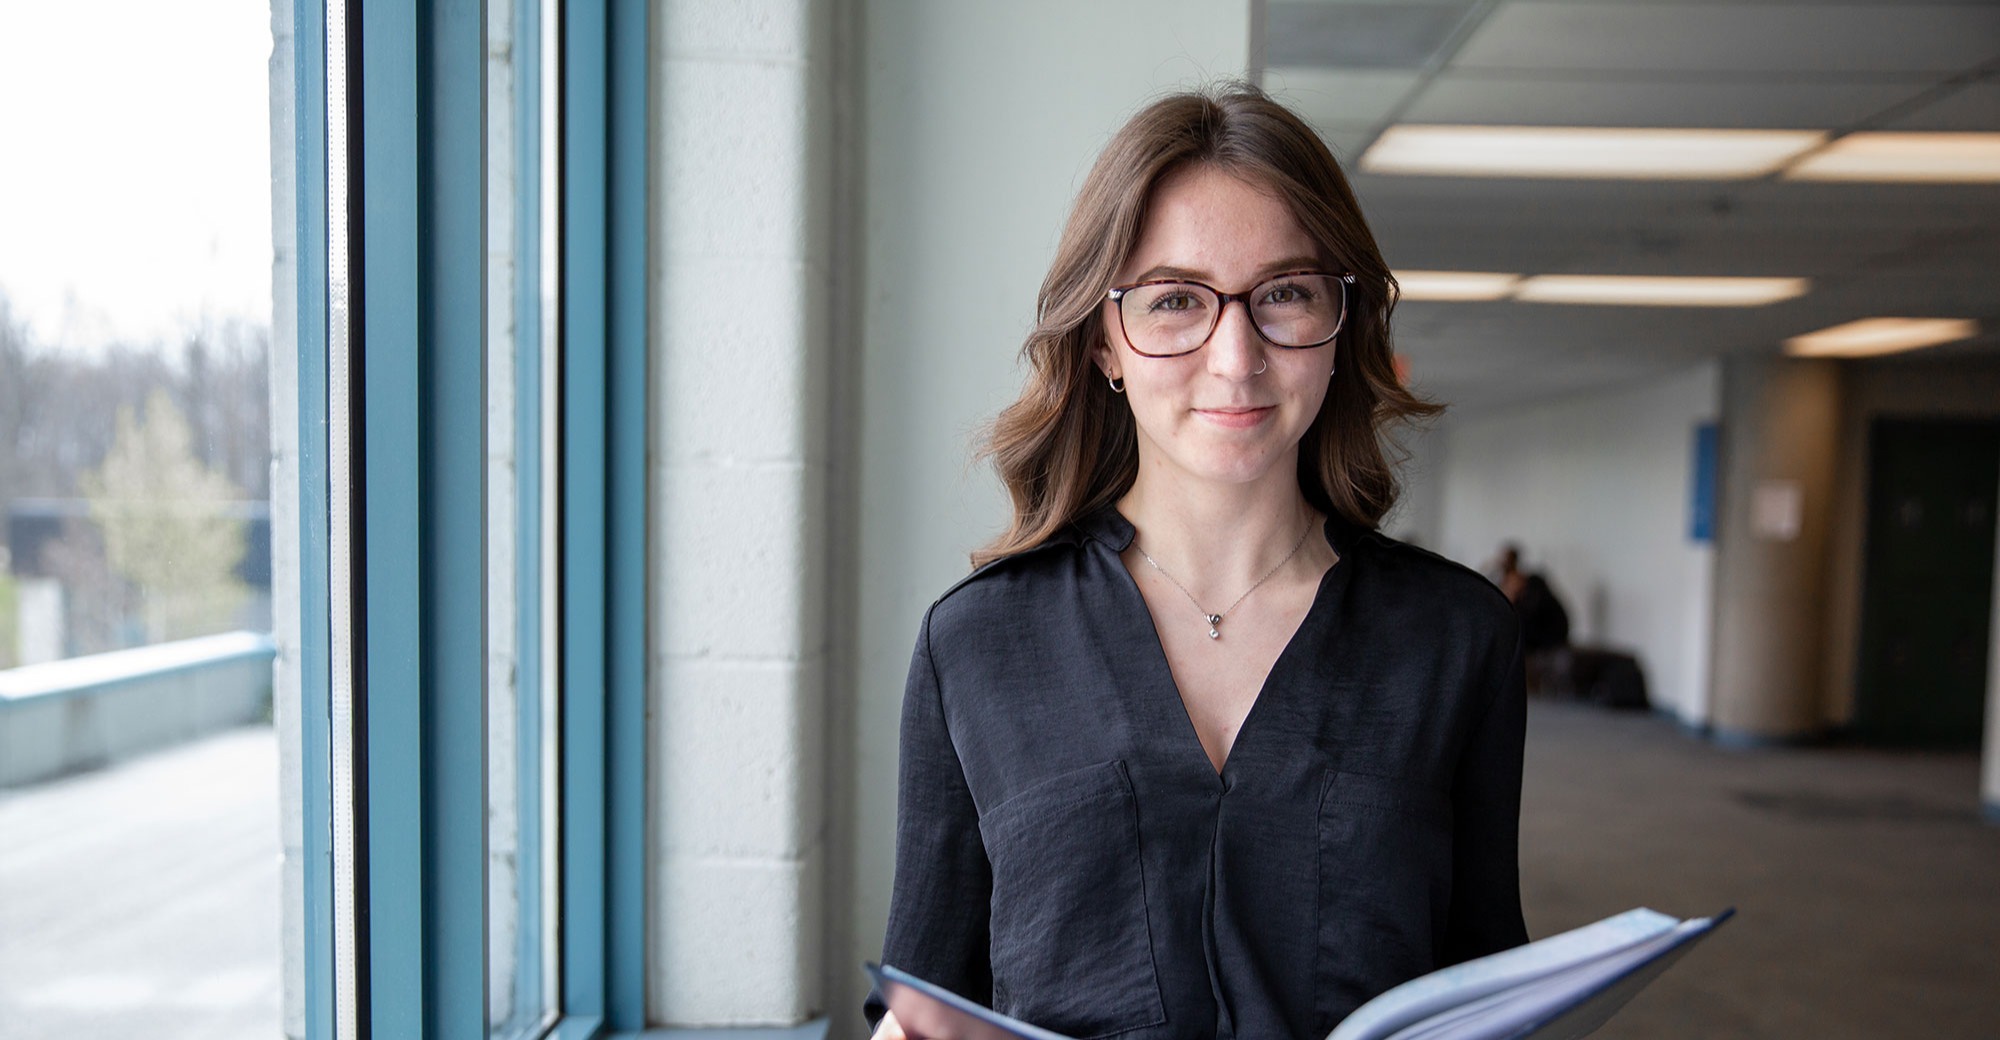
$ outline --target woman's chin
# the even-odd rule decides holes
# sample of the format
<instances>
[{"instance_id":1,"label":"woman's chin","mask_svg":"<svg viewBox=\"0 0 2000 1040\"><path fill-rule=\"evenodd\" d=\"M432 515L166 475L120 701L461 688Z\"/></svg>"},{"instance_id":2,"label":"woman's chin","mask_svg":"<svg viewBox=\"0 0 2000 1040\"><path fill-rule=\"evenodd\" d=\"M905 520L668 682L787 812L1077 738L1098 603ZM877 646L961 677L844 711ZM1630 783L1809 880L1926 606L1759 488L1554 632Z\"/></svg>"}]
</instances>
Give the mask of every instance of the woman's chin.
<instances>
[{"instance_id":1,"label":"woman's chin","mask_svg":"<svg viewBox=\"0 0 2000 1040\"><path fill-rule=\"evenodd\" d=\"M1188 475L1203 482L1224 485L1253 485L1269 477L1275 467L1278 455L1270 451L1259 450L1252 452L1235 451L1210 453L1199 459L1193 460L1183 468Z\"/></svg>"}]
</instances>

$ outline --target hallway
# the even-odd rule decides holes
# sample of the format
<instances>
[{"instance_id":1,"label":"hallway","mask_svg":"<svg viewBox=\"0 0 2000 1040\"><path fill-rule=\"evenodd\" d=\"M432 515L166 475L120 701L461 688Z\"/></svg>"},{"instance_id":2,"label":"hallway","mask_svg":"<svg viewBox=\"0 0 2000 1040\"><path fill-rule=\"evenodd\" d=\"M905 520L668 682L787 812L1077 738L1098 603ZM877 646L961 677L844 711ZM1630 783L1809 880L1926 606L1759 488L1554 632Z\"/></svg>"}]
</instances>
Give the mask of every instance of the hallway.
<instances>
[{"instance_id":1,"label":"hallway","mask_svg":"<svg viewBox=\"0 0 2000 1040\"><path fill-rule=\"evenodd\" d=\"M1522 836L1523 896L1531 935L1540 937L1641 904L1681 917L1709 915L1733 904L1739 915L1653 985L1598 1035L1608 1040L1769 1038L1990 1037L2000 1033L2000 829L1979 820L1977 756L1879 752L1848 749L1729 750L1689 737L1662 716L1614 714L1574 704L1531 701Z\"/></svg>"}]
</instances>

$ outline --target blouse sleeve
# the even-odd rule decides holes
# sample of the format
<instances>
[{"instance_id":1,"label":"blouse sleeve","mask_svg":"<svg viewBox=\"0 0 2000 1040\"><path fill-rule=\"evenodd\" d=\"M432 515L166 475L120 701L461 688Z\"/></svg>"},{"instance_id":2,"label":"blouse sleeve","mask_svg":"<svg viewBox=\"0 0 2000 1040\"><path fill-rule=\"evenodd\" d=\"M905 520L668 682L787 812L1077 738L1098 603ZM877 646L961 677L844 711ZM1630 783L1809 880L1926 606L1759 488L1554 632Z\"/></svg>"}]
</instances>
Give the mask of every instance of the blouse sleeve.
<instances>
[{"instance_id":1,"label":"blouse sleeve","mask_svg":"<svg viewBox=\"0 0 2000 1040\"><path fill-rule=\"evenodd\" d=\"M1528 938L1520 905L1518 841L1525 730L1525 681L1522 654L1517 638L1506 670L1498 677L1497 690L1472 730L1454 779L1454 837L1452 899L1442 964L1456 963L1523 944Z\"/></svg>"},{"instance_id":2,"label":"blouse sleeve","mask_svg":"<svg viewBox=\"0 0 2000 1040\"><path fill-rule=\"evenodd\" d=\"M927 612L911 664L902 708L894 884L881 961L985 1004L991 999L988 929L991 873L978 825L978 815L943 713L940 685L930 647L930 616ZM863 1009L873 1030L886 1010L879 993L871 993Z\"/></svg>"}]
</instances>

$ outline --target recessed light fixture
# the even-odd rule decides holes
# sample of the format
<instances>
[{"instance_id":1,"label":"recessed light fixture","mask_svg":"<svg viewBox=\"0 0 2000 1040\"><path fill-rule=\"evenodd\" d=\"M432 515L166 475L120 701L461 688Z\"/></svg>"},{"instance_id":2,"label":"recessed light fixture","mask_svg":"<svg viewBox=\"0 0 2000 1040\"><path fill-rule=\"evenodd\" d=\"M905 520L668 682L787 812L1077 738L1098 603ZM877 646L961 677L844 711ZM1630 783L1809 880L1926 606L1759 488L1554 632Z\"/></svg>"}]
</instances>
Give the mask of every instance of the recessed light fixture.
<instances>
[{"instance_id":1,"label":"recessed light fixture","mask_svg":"<svg viewBox=\"0 0 2000 1040\"><path fill-rule=\"evenodd\" d=\"M1877 317L1852 321L1785 340L1786 354L1800 357L1869 357L1903 352L1969 338L1978 333L1978 322L1968 319Z\"/></svg>"},{"instance_id":2,"label":"recessed light fixture","mask_svg":"<svg viewBox=\"0 0 2000 1040\"><path fill-rule=\"evenodd\" d=\"M1403 124L1388 128L1360 160L1361 169L1374 173L1492 177L1658 179L1748 179L1774 173L1796 157L1824 143L1828 135L1822 131L1667 128L1606 128Z\"/></svg>"},{"instance_id":3,"label":"recessed light fixture","mask_svg":"<svg viewBox=\"0 0 2000 1040\"><path fill-rule=\"evenodd\" d=\"M1787 169L1786 179L1836 181L1958 183L2000 183L2000 133L1974 133L1863 132L1846 135Z\"/></svg>"},{"instance_id":4,"label":"recessed light fixture","mask_svg":"<svg viewBox=\"0 0 2000 1040\"><path fill-rule=\"evenodd\" d=\"M1487 272L1409 270L1395 272L1402 300L1433 301L1483 301L1504 299L1511 295L1522 280L1520 274Z\"/></svg>"},{"instance_id":5,"label":"recessed light fixture","mask_svg":"<svg viewBox=\"0 0 2000 1040\"><path fill-rule=\"evenodd\" d=\"M1723 307L1742 307L1766 305L1803 295L1810 287L1809 279L1786 277L1605 276L1598 275L1541 275L1526 279L1514 294L1517 299L1531 302L1608 305Z\"/></svg>"}]
</instances>

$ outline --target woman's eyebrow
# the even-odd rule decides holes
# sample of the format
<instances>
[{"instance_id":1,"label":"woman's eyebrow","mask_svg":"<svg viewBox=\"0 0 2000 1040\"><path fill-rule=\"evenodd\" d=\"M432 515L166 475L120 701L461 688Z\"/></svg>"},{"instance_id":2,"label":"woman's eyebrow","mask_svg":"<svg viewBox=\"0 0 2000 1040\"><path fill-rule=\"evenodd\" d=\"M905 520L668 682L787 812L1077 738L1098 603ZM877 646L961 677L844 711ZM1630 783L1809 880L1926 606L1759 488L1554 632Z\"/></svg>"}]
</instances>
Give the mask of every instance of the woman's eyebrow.
<instances>
[{"instance_id":1,"label":"woman's eyebrow","mask_svg":"<svg viewBox=\"0 0 2000 1040\"><path fill-rule=\"evenodd\" d=\"M1148 269L1135 277L1133 282L1143 282L1161 280L1183 280L1209 283L1213 282L1213 275L1208 272L1163 263ZM1324 262L1319 258L1308 254L1271 261L1261 266L1257 276L1259 280L1282 272L1319 270Z\"/></svg>"}]
</instances>

